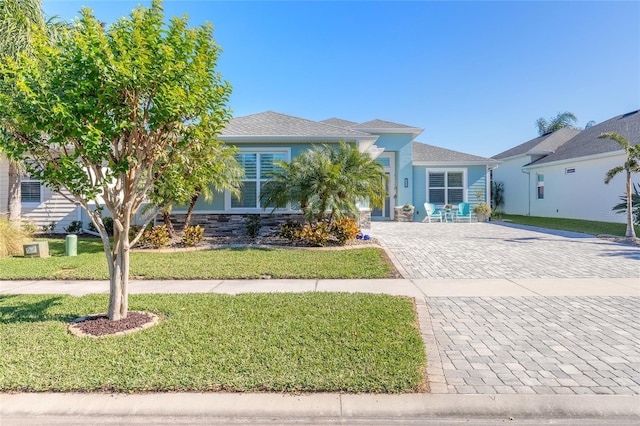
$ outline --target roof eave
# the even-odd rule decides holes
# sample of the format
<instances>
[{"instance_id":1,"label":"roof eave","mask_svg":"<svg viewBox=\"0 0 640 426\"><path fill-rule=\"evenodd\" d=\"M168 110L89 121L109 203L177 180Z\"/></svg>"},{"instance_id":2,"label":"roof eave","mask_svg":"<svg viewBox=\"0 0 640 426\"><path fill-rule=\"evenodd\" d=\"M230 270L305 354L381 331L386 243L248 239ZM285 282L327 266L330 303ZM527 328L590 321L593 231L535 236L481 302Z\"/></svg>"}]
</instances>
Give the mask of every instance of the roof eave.
<instances>
[{"instance_id":1,"label":"roof eave","mask_svg":"<svg viewBox=\"0 0 640 426\"><path fill-rule=\"evenodd\" d=\"M496 160L467 160L459 161L451 160L449 161L413 161L412 164L414 166L449 166L453 165L460 166L475 166L479 165L496 166L502 163L502 161Z\"/></svg>"},{"instance_id":2,"label":"roof eave","mask_svg":"<svg viewBox=\"0 0 640 426\"><path fill-rule=\"evenodd\" d=\"M412 128L408 127L398 128L364 128L356 127L355 130L369 133L380 134L411 134L414 139L425 130L421 128Z\"/></svg>"},{"instance_id":3,"label":"roof eave","mask_svg":"<svg viewBox=\"0 0 640 426\"><path fill-rule=\"evenodd\" d=\"M219 140L229 143L244 143L248 142L259 143L288 142L328 142L351 141L376 141L379 137L372 135L356 135L317 136L310 136L276 135L223 135L218 137Z\"/></svg>"}]
</instances>

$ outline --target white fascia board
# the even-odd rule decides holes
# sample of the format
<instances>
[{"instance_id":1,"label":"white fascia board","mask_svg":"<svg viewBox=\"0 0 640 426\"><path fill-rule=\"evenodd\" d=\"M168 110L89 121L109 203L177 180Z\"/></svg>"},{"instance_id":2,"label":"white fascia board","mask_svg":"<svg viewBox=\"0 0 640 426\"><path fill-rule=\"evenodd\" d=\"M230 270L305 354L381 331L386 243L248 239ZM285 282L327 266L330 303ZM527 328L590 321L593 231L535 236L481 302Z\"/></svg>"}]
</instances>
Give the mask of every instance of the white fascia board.
<instances>
[{"instance_id":1,"label":"white fascia board","mask_svg":"<svg viewBox=\"0 0 640 426\"><path fill-rule=\"evenodd\" d=\"M413 139L414 139L425 130L421 128L408 128L402 127L404 128L357 128L357 131L359 131L376 134L407 134L407 133L411 134Z\"/></svg>"},{"instance_id":2,"label":"white fascia board","mask_svg":"<svg viewBox=\"0 0 640 426\"><path fill-rule=\"evenodd\" d=\"M503 162L496 160L494 161L416 161L412 162L412 166L467 166L476 166L480 165L489 166L497 166Z\"/></svg>"},{"instance_id":3,"label":"white fascia board","mask_svg":"<svg viewBox=\"0 0 640 426\"><path fill-rule=\"evenodd\" d=\"M538 164L534 164L523 166L523 169L533 169L545 167L585 161L593 160L601 158L605 158L619 156L624 156L625 154L624 150L619 150L617 151L612 151L604 153L595 154L587 156L577 157L554 161Z\"/></svg>"},{"instance_id":4,"label":"white fascia board","mask_svg":"<svg viewBox=\"0 0 640 426\"><path fill-rule=\"evenodd\" d=\"M377 140L377 136L370 136L372 137L348 135L340 136L281 136L267 136L254 135L250 136L229 136L221 137L218 139L226 143L263 143L286 142L296 142L300 143L311 142L337 142L341 141L350 142L354 142L368 140L375 142Z\"/></svg>"}]
</instances>

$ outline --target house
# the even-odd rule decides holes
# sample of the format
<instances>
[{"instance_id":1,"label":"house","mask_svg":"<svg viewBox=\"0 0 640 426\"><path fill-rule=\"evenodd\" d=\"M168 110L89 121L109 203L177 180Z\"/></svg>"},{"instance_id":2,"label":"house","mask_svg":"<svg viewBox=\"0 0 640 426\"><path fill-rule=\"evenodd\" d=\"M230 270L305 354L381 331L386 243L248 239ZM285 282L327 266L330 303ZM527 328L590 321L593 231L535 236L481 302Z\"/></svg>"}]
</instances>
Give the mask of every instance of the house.
<instances>
[{"instance_id":1,"label":"house","mask_svg":"<svg viewBox=\"0 0 640 426\"><path fill-rule=\"evenodd\" d=\"M389 177L388 195L382 208L370 209L366 205L361 205L360 226L366 228L371 220L397 220L394 207L410 204L415 206L413 220L420 221L425 216L423 204L430 201L438 206L463 202L476 204L490 199L490 170L497 165L498 161L425 144L415 141L424 129L382 120L375 120L359 123L336 118L315 121L270 111L234 118L230 121L219 137L223 142L238 147L237 159L246 171L240 198L236 199L228 193L215 193L211 204L201 198L195 206L191 224L204 226L206 234L219 235L237 235L246 232L245 217L250 214L260 214L264 225L269 226L291 219L301 219L301 213L293 207L272 211L262 206L260 191L267 172L273 169L275 160L288 161L317 144L337 145L341 142L354 143L359 149L381 163ZM26 179L23 183L23 210L25 218L39 226L58 221L57 231L61 232L71 220L82 220L86 229L89 221L79 208L46 189L39 182ZM0 162L0 202L6 203L6 164ZM178 206L172 209L172 220L180 227L186 215L186 208Z\"/></svg>"},{"instance_id":2,"label":"house","mask_svg":"<svg viewBox=\"0 0 640 426\"><path fill-rule=\"evenodd\" d=\"M621 134L633 145L640 143L640 110L615 117L581 131L565 128L517 146L493 157L502 161L500 167L493 171L493 180L504 184L505 213L550 217L557 217L610 222L626 222L626 216L612 211L612 207L621 202L620 197L625 194L626 178L624 173L619 174L608 185L604 183L605 175L611 168L623 165L625 159L624 152L615 141L597 138L603 133L614 132ZM636 175L631 178L638 183Z\"/></svg>"},{"instance_id":3,"label":"house","mask_svg":"<svg viewBox=\"0 0 640 426\"><path fill-rule=\"evenodd\" d=\"M23 174L21 182L21 210L22 220L33 224L40 229L46 226L57 232L63 232L73 221L82 220L81 208L36 180L30 178L29 174ZM0 218L8 207L9 163L6 157L0 152Z\"/></svg>"},{"instance_id":4,"label":"house","mask_svg":"<svg viewBox=\"0 0 640 426\"><path fill-rule=\"evenodd\" d=\"M498 164L496 160L475 156L416 142L415 139L424 129L377 119L361 123L335 118L319 121L314 121L275 112L265 112L232 119L219 137L223 142L239 147L238 159L245 168L246 176L239 201L226 194L216 194L212 205L200 200L195 208L192 223L202 225L209 234L231 234L244 232L244 216L248 214L260 214L269 224L291 218L300 218L300 212L292 209L279 209L270 216L271 209L264 210L260 202L260 186L264 180L264 172L270 170L274 160L279 159L288 161L318 143L336 145L341 141L356 144L361 152L366 152L382 164L389 179L388 194L383 207L371 210L362 205L359 221L362 228L367 228L370 220L396 220L394 207L409 204L416 206L413 219L419 221L424 217L423 204L428 201L441 207L449 203L469 202L473 204L488 200L490 196L489 171ZM179 225L183 220L186 212L184 208L173 208L172 219Z\"/></svg>"}]
</instances>

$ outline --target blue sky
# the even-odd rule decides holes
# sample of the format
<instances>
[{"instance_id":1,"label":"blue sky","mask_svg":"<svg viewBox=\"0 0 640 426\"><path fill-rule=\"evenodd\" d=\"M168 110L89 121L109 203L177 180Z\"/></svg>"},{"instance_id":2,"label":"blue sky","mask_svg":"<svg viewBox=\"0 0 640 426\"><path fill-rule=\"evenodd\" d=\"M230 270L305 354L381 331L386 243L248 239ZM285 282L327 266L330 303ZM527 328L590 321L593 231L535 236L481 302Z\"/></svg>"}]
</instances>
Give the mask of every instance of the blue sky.
<instances>
[{"instance_id":1,"label":"blue sky","mask_svg":"<svg viewBox=\"0 0 640 426\"><path fill-rule=\"evenodd\" d=\"M640 108L640 2L588 1L483 2L432 1L261 1L164 1L166 16L188 14L193 26L208 20L215 26L214 37L223 50L218 69L234 88L230 103L236 117L271 110L314 120L336 117L358 122L377 118L426 129L416 140L438 146L489 157L537 136L535 122L538 117L550 118L563 111L574 112L581 127L591 120L598 122ZM72 20L83 5L92 8L100 20L110 23L143 2L119 1L43 1L45 14Z\"/></svg>"}]
</instances>

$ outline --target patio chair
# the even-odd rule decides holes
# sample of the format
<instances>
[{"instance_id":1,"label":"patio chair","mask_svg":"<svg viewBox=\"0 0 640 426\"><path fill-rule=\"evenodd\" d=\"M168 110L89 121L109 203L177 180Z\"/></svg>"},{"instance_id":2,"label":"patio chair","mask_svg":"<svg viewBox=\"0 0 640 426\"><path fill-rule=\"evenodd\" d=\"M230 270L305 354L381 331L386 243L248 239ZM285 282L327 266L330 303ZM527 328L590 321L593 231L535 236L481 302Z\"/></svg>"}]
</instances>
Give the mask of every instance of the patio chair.
<instances>
[{"instance_id":1,"label":"patio chair","mask_svg":"<svg viewBox=\"0 0 640 426\"><path fill-rule=\"evenodd\" d=\"M458 211L456 217L456 218L458 222L463 221L468 221L469 223L472 221L473 215L470 208L470 204L465 202L458 204Z\"/></svg>"},{"instance_id":2,"label":"patio chair","mask_svg":"<svg viewBox=\"0 0 640 426\"><path fill-rule=\"evenodd\" d=\"M442 215L440 211L438 211L433 203L424 203L425 213L425 218L421 221L423 222L427 222L431 223L432 220L436 220L440 222L442 222Z\"/></svg>"}]
</instances>

